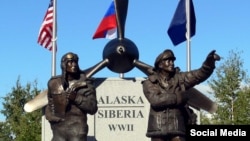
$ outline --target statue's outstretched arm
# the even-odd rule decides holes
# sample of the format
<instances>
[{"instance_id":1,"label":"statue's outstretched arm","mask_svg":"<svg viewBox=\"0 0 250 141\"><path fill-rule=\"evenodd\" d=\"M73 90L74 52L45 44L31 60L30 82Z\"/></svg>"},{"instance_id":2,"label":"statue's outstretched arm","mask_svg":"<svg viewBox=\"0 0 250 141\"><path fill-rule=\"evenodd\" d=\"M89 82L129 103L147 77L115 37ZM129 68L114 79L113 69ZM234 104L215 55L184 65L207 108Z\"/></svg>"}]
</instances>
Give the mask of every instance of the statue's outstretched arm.
<instances>
[{"instance_id":1,"label":"statue's outstretched arm","mask_svg":"<svg viewBox=\"0 0 250 141\"><path fill-rule=\"evenodd\" d=\"M195 88L191 88L185 92L187 94L188 98L188 105L189 105L194 108L198 110L202 109L210 113L214 113L217 109L217 104L214 102L204 94ZM153 74L153 67L143 62L138 60L134 60L134 66L137 68L141 71L148 76L148 75Z\"/></svg>"}]
</instances>

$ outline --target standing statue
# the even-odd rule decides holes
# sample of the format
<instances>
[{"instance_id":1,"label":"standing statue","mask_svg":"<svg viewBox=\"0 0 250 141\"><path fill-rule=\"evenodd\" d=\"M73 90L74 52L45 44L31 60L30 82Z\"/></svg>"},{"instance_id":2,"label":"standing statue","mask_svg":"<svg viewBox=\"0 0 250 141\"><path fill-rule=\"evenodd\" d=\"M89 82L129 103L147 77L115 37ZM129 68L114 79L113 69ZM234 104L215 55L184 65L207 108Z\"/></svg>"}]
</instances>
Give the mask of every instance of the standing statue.
<instances>
[{"instance_id":1,"label":"standing statue","mask_svg":"<svg viewBox=\"0 0 250 141\"><path fill-rule=\"evenodd\" d=\"M48 82L48 94L47 92L48 104L45 110L45 117L50 123L53 135L52 141L87 141L88 128L87 119L87 113L92 115L96 113L98 109L97 104L96 95L96 91L91 79L87 78L85 72L80 70L78 63L78 58L77 54L70 52L64 55L61 59L61 64L62 74L51 78Z\"/></svg>"},{"instance_id":2,"label":"standing statue","mask_svg":"<svg viewBox=\"0 0 250 141\"><path fill-rule=\"evenodd\" d=\"M220 56L216 55L214 50L209 53L206 59L201 68L187 72L182 72L173 64L176 58L172 50L166 49L156 58L152 74L147 77L149 78L142 82L144 95L150 103L150 110L148 123L148 127L147 131L146 136L151 138L151 141L185 141L186 139L185 135L186 129L187 124L194 124L196 119L195 115L192 111L187 105L187 94L185 91L206 80L212 74L215 67L215 61L220 60Z\"/></svg>"}]
</instances>

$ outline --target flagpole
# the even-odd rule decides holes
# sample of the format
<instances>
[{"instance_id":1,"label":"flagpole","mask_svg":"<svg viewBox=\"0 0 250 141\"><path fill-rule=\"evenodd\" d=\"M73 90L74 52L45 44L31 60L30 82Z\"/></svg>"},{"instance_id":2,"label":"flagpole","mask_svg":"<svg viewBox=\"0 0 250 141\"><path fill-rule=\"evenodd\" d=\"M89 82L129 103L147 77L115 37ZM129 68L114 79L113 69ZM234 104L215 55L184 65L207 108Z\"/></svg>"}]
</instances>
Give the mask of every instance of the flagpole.
<instances>
[{"instance_id":1,"label":"flagpole","mask_svg":"<svg viewBox=\"0 0 250 141\"><path fill-rule=\"evenodd\" d=\"M53 0L53 19L52 36L52 40L51 38L52 46L52 63L51 76L55 76L56 74L56 56L57 46L56 42L57 40L57 36L56 31L57 33L57 26L56 28L57 23L56 18L57 20L57 1L55 0ZM49 125L46 126L46 123L48 124L48 122L47 123L45 117L43 114L42 119L42 135L41 139L42 141L46 141L47 137L46 139L45 132L49 132L46 129L46 127ZM45 112L45 107L43 107L43 111L45 114L44 110Z\"/></svg>"},{"instance_id":2,"label":"flagpole","mask_svg":"<svg viewBox=\"0 0 250 141\"><path fill-rule=\"evenodd\" d=\"M190 49L191 51L190 46L190 0L185 0L186 2L186 6L185 4L186 8L186 19L187 17L186 22L187 20L186 27L187 30L186 35L187 43L186 41L187 53L187 71L190 71L191 69L191 56L190 51L191 53Z\"/></svg>"},{"instance_id":3,"label":"flagpole","mask_svg":"<svg viewBox=\"0 0 250 141\"><path fill-rule=\"evenodd\" d=\"M186 34L187 44L186 42L187 46L186 44L187 48L187 71L190 71L191 69L191 42L190 38L191 30L191 25L190 20L191 22L190 18L191 20L190 15L191 15L190 12L190 0L186 0L186 19L187 17L186 22L187 20L186 29L187 33ZM200 124L200 111L195 109L193 109L196 113L198 117L197 118L197 124Z\"/></svg>"},{"instance_id":4,"label":"flagpole","mask_svg":"<svg viewBox=\"0 0 250 141\"><path fill-rule=\"evenodd\" d=\"M57 6L57 1L55 0L53 0L53 10L54 8L53 13L53 29L52 27L53 31L52 44L52 74L50 75L55 76L56 74L56 51L57 49L56 50L57 46L56 44L57 38L57 33L56 35L57 30L57 26L56 28L57 22L57 8L56 10Z\"/></svg>"}]
</instances>

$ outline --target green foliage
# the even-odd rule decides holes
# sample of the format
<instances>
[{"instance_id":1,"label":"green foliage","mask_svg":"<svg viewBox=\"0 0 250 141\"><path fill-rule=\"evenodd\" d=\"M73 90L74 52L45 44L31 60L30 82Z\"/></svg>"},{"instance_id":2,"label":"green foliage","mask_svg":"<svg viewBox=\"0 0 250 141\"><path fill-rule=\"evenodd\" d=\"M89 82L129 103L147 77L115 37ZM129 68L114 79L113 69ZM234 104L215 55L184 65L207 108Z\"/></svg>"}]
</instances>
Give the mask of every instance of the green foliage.
<instances>
[{"instance_id":1,"label":"green foliage","mask_svg":"<svg viewBox=\"0 0 250 141\"><path fill-rule=\"evenodd\" d=\"M250 122L250 89L249 87L245 87L241 89L242 90L238 92L238 97L234 103L234 119L235 123L240 124L249 124Z\"/></svg>"},{"instance_id":2,"label":"green foliage","mask_svg":"<svg viewBox=\"0 0 250 141\"><path fill-rule=\"evenodd\" d=\"M229 56L216 70L216 78L209 79L208 83L213 92L209 92L214 95L215 99L218 104L218 109L216 113L212 117L213 122L210 121L211 124L250 124L250 111L249 113L250 105L250 88L247 84L248 78L244 69L243 71L243 60L241 60L240 55L243 52L234 51L230 51Z\"/></svg>"},{"instance_id":3,"label":"green foliage","mask_svg":"<svg viewBox=\"0 0 250 141\"><path fill-rule=\"evenodd\" d=\"M38 110L31 113L26 113L23 109L25 103L32 99L40 92L37 88L37 84L35 80L32 86L29 82L25 87L21 87L20 80L19 77L16 83L16 86L12 88L12 92L8 93L6 97L4 97L3 107L4 109L0 111L6 118L6 121L0 123L1 132L0 133L0 141L2 140L7 141L40 141L41 139L41 120L42 114L41 110Z\"/></svg>"},{"instance_id":4,"label":"green foliage","mask_svg":"<svg viewBox=\"0 0 250 141\"><path fill-rule=\"evenodd\" d=\"M201 122L200 120L201 125L204 125L211 124L210 118L207 116L205 112L201 111L200 116Z\"/></svg>"},{"instance_id":5,"label":"green foliage","mask_svg":"<svg viewBox=\"0 0 250 141\"><path fill-rule=\"evenodd\" d=\"M9 134L10 132L9 128L7 128L7 124L4 123L6 122L0 122L0 141L11 141L12 139L11 134Z\"/></svg>"}]
</instances>

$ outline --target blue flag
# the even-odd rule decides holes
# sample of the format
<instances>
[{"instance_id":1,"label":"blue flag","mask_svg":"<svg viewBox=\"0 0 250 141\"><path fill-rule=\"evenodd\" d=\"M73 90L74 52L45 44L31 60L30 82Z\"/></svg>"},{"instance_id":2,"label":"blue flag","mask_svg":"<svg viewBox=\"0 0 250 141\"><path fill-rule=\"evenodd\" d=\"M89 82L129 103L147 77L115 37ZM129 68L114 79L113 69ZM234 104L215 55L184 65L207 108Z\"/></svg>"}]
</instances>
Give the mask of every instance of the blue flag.
<instances>
[{"instance_id":1,"label":"blue flag","mask_svg":"<svg viewBox=\"0 0 250 141\"><path fill-rule=\"evenodd\" d=\"M186 0L180 0L179 2L173 18L169 27L168 31L167 31L170 38L172 42L175 46L185 41L186 41L186 33L187 31L186 26L187 22L186 15L187 17L186 8ZM192 0L190 0L190 36L191 37L195 35L195 31L196 21L195 15L194 8Z\"/></svg>"}]
</instances>

